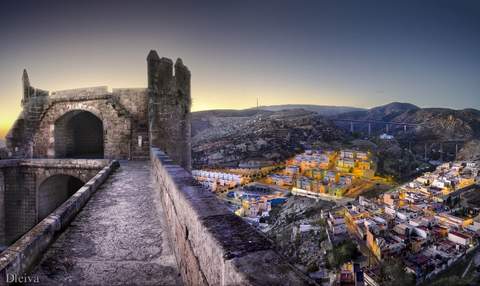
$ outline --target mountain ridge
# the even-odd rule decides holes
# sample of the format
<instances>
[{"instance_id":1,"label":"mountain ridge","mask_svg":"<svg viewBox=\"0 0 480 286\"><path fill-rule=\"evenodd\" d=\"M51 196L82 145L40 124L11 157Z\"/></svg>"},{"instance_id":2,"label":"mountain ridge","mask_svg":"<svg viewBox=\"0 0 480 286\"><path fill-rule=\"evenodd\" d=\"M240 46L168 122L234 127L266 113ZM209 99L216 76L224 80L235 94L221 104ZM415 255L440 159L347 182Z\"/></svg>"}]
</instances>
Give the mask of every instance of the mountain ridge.
<instances>
[{"instance_id":1,"label":"mountain ridge","mask_svg":"<svg viewBox=\"0 0 480 286\"><path fill-rule=\"evenodd\" d=\"M286 104L282 105L275 105L259 106L258 109L270 111L278 111L296 109L301 109L315 112L323 116L331 116L347 112L356 111L367 110L364 108L355 107L347 106L339 106L325 105L303 104Z\"/></svg>"},{"instance_id":2,"label":"mountain ridge","mask_svg":"<svg viewBox=\"0 0 480 286\"><path fill-rule=\"evenodd\" d=\"M462 109L438 108L421 108L412 104L406 103L393 102L388 104L376 107L363 111L348 112L343 114L331 117L331 119L338 119L365 120L412 123L420 125L420 128L415 129L416 133L420 134L425 132L433 136L438 139L455 139L459 138L467 140L476 138L480 138L480 110L472 108ZM401 129L401 126L396 127Z\"/></svg>"},{"instance_id":3,"label":"mountain ridge","mask_svg":"<svg viewBox=\"0 0 480 286\"><path fill-rule=\"evenodd\" d=\"M396 140L412 142L411 147L419 154L423 154L424 144L454 139L458 139L466 143L472 140L480 138L480 111L472 108L458 110L446 108L422 108L409 103L393 102L388 104L367 109L354 110L330 116L323 116L316 112L297 108L300 105L288 105L289 108L278 111L265 110L261 108L238 110L213 110L196 112L192 112L192 147L194 166L200 166L229 165L233 166L241 161L256 158L262 158L268 160L280 161L306 148L342 146L349 142L356 136L362 135L350 133L350 123L343 127L338 123L334 125L335 119L370 120L393 122L418 123L417 127L410 127L405 131L402 125L389 126L389 133L394 134ZM376 123L375 132L370 139L375 141L384 126ZM367 134L367 126L355 123L355 131ZM398 146L397 150L404 150Z\"/></svg>"}]
</instances>

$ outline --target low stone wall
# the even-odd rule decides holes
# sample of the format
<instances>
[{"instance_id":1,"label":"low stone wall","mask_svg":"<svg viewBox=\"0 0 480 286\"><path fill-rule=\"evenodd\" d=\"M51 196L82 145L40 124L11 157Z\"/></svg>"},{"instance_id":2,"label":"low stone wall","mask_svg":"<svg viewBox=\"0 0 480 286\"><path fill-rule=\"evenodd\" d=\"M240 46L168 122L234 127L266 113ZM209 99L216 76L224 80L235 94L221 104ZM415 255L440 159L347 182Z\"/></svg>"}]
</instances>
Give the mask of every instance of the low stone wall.
<instances>
[{"instance_id":1,"label":"low stone wall","mask_svg":"<svg viewBox=\"0 0 480 286\"><path fill-rule=\"evenodd\" d=\"M22 159L18 160L19 166L28 167L33 167L55 169L80 169L84 170L91 169L102 169L110 164L111 160L105 159ZM10 160L3 160L6 161L12 161Z\"/></svg>"},{"instance_id":2,"label":"low stone wall","mask_svg":"<svg viewBox=\"0 0 480 286\"><path fill-rule=\"evenodd\" d=\"M51 92L51 96L52 98L57 97L64 97L79 96L100 95L107 94L109 93L108 88L108 86L97 86L93 87L81 88L55 91Z\"/></svg>"},{"instance_id":3,"label":"low stone wall","mask_svg":"<svg viewBox=\"0 0 480 286\"><path fill-rule=\"evenodd\" d=\"M177 165L157 148L152 148L151 153L152 173L154 188L159 192L167 223L171 242L182 277L186 285L315 285L313 282L293 267L282 257L274 251L273 246L261 233L228 210L224 204L219 201L213 193L198 187L190 173Z\"/></svg>"},{"instance_id":4,"label":"low stone wall","mask_svg":"<svg viewBox=\"0 0 480 286\"><path fill-rule=\"evenodd\" d=\"M109 165L105 167L57 209L34 227L13 244L0 254L0 285L5 285L7 280L7 275L15 275L20 276L27 272L41 256L55 237L66 226L67 226L101 184L105 181L111 172L119 166L118 161L112 161Z\"/></svg>"},{"instance_id":5,"label":"low stone wall","mask_svg":"<svg viewBox=\"0 0 480 286\"><path fill-rule=\"evenodd\" d=\"M105 167L110 164L110 160L100 159L91 160L83 159L21 159L17 160L0 160L0 172L3 178L0 182L0 213L0 246L8 245L17 240L25 233L38 223L44 217L39 215L39 211L41 195L38 191L42 183L47 179L55 175L67 175L72 176L86 183Z\"/></svg>"}]
</instances>

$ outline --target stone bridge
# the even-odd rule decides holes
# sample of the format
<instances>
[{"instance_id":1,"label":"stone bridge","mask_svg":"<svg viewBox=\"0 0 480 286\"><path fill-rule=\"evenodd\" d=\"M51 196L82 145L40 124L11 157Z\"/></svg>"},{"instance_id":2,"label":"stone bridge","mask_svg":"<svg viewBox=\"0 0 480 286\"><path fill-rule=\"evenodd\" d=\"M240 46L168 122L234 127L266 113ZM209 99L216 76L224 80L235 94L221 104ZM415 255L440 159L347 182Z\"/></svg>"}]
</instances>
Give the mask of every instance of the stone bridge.
<instances>
[{"instance_id":1,"label":"stone bridge","mask_svg":"<svg viewBox=\"0 0 480 286\"><path fill-rule=\"evenodd\" d=\"M0 160L0 208L2 212L0 216L0 240L2 245L8 245L30 229L53 211L108 164L110 160L80 160L64 159L60 160L38 159L29 159L25 160Z\"/></svg>"}]
</instances>

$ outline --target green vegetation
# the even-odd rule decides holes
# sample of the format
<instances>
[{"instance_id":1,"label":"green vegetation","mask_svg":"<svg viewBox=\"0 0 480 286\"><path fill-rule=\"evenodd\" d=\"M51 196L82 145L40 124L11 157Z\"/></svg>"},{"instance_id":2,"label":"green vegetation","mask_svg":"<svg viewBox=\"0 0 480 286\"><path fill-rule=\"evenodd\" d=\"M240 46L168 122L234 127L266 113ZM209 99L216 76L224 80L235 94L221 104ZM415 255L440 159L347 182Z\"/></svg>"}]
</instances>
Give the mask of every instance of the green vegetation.
<instances>
[{"instance_id":1,"label":"green vegetation","mask_svg":"<svg viewBox=\"0 0 480 286\"><path fill-rule=\"evenodd\" d=\"M325 231L320 231L320 233L318 235L318 243L319 247L321 247L323 240L324 242L327 238L327 235Z\"/></svg>"},{"instance_id":2,"label":"green vegetation","mask_svg":"<svg viewBox=\"0 0 480 286\"><path fill-rule=\"evenodd\" d=\"M326 226L327 224L326 219L322 218L318 218L320 219L317 219L313 221L312 222L311 224L315 226Z\"/></svg>"},{"instance_id":3,"label":"green vegetation","mask_svg":"<svg viewBox=\"0 0 480 286\"><path fill-rule=\"evenodd\" d=\"M278 218L282 209L282 207L280 206L274 206L276 207L272 207L271 211L269 213L268 223L273 224Z\"/></svg>"},{"instance_id":4,"label":"green vegetation","mask_svg":"<svg viewBox=\"0 0 480 286\"><path fill-rule=\"evenodd\" d=\"M350 240L346 240L340 244L335 246L327 253L327 257L330 267L334 268L338 268L345 263L355 259L361 256L361 254L358 250L356 245Z\"/></svg>"},{"instance_id":5,"label":"green vegetation","mask_svg":"<svg viewBox=\"0 0 480 286\"><path fill-rule=\"evenodd\" d=\"M453 208L454 208L459 205L460 201L460 198L458 197L453 198L449 196L446 200L445 203L448 207Z\"/></svg>"},{"instance_id":6,"label":"green vegetation","mask_svg":"<svg viewBox=\"0 0 480 286\"><path fill-rule=\"evenodd\" d=\"M307 272L310 273L318 271L319 269L318 265L316 263L312 263L308 265L307 268Z\"/></svg>"},{"instance_id":7,"label":"green vegetation","mask_svg":"<svg viewBox=\"0 0 480 286\"><path fill-rule=\"evenodd\" d=\"M415 285L415 277L413 274L405 272L405 266L402 260L394 258L390 258L382 262L380 268L380 273L381 285L388 286L411 286Z\"/></svg>"}]
</instances>

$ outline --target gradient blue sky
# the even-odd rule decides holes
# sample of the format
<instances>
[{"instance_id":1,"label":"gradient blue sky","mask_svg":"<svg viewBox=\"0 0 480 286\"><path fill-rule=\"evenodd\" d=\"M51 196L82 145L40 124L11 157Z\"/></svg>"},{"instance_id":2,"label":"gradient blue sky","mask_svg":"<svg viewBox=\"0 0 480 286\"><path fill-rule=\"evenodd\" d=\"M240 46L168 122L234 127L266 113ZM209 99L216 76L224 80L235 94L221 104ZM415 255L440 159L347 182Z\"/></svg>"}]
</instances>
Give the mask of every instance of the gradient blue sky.
<instances>
[{"instance_id":1,"label":"gradient blue sky","mask_svg":"<svg viewBox=\"0 0 480 286\"><path fill-rule=\"evenodd\" d=\"M242 108L254 106L258 97L263 105L297 103L370 107L394 101L410 102L424 107L480 108L480 1L405 0L397 1L340 0L282 1L76 1L2 1L0 7L0 138L5 133L20 111L22 68L27 68L33 86L49 90L54 90L99 85L114 87L146 87L146 55L150 49L156 49L160 55L173 58L181 57L192 72L193 110L220 108Z\"/></svg>"}]
</instances>

